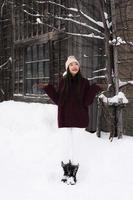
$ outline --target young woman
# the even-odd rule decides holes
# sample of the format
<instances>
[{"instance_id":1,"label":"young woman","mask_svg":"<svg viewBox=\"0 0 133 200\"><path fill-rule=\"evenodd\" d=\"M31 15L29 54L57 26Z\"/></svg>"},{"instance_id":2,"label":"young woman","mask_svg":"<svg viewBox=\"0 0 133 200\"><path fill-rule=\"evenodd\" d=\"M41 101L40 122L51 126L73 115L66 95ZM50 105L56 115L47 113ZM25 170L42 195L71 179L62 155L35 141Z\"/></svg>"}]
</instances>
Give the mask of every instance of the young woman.
<instances>
[{"instance_id":1,"label":"young woman","mask_svg":"<svg viewBox=\"0 0 133 200\"><path fill-rule=\"evenodd\" d=\"M39 87L45 90L45 91L55 104L58 105L58 128L69 127L87 128L89 122L88 107L92 103L94 98L99 91L100 91L100 87L98 85L94 84L90 85L90 81L83 77L82 76L80 70L80 65L77 59L73 56L69 56L65 64L66 68L66 73L64 77L60 81L58 90L55 90L54 86L50 84L45 84L41 83L40 82Z\"/></svg>"},{"instance_id":2,"label":"young woman","mask_svg":"<svg viewBox=\"0 0 133 200\"><path fill-rule=\"evenodd\" d=\"M55 89L53 85L49 84L39 84L39 87L44 89L45 91L48 95L58 107L58 127L61 128L85 128L87 127L89 122L88 107L93 101L93 100L96 95L100 90L99 86L95 84L90 85L90 84L89 80L88 80L81 75L79 61L73 56L69 56L66 61L65 66L66 70L65 75L60 81L58 90Z\"/></svg>"}]
</instances>

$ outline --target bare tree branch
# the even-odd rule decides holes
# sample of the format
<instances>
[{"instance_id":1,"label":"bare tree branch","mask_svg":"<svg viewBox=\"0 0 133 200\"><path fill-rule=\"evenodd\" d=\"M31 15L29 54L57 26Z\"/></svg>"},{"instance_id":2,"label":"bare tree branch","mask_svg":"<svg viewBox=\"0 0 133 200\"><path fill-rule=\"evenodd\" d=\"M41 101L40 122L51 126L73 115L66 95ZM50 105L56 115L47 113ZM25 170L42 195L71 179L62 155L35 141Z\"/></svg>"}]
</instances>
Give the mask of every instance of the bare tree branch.
<instances>
[{"instance_id":1,"label":"bare tree branch","mask_svg":"<svg viewBox=\"0 0 133 200\"><path fill-rule=\"evenodd\" d=\"M0 64L0 69L1 69L5 66L10 62L12 63L12 58L10 56L7 61L1 65Z\"/></svg>"}]
</instances>

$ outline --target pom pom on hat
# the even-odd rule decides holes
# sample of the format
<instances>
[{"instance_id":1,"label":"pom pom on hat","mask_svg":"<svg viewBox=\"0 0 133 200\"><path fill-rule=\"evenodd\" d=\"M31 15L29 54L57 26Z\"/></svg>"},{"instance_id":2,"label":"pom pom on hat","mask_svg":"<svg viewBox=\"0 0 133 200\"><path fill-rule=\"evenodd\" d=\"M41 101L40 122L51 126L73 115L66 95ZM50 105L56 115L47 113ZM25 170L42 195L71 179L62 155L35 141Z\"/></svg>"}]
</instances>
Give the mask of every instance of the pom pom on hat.
<instances>
[{"instance_id":1,"label":"pom pom on hat","mask_svg":"<svg viewBox=\"0 0 133 200\"><path fill-rule=\"evenodd\" d=\"M80 65L79 62L75 57L76 56L69 56L67 59L66 63L65 64L66 72L68 67L72 62L76 62L79 66Z\"/></svg>"}]
</instances>

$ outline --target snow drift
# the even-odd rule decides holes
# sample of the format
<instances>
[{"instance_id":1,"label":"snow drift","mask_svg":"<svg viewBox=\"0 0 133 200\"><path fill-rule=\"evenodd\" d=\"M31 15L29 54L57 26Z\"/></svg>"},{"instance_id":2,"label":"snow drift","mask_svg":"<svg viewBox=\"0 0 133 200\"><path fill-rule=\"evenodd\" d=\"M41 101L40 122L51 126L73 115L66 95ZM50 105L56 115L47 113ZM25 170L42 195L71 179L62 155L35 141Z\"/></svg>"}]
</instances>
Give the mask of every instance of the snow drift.
<instances>
[{"instance_id":1,"label":"snow drift","mask_svg":"<svg viewBox=\"0 0 133 200\"><path fill-rule=\"evenodd\" d=\"M132 170L133 162L133 158L132 154L133 150L133 137L124 136L122 140L114 139L112 143L108 140L108 134L103 133L101 138L97 138L95 134L91 134L82 129L76 129L73 134L72 144L68 143L68 133L67 129L58 129L56 121L57 107L54 105L45 105L37 103L23 103L10 101L6 102L0 103L0 200L45 200L51 200L103 200L133 200L133 195L132 191L133 183L133 175ZM77 184L73 186L64 184L60 181L63 173L60 165L61 161L66 159L72 145L74 159L78 162L80 166L77 176Z\"/></svg>"}]
</instances>

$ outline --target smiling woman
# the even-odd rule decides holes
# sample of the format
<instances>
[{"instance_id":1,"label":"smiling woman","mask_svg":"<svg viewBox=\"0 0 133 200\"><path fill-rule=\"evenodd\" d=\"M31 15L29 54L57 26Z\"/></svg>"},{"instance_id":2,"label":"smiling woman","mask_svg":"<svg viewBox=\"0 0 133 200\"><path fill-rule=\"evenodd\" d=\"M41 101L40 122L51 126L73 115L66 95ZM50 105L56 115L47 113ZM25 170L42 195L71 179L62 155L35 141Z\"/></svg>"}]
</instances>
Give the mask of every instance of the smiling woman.
<instances>
[{"instance_id":1,"label":"smiling woman","mask_svg":"<svg viewBox=\"0 0 133 200\"><path fill-rule=\"evenodd\" d=\"M40 88L45 90L45 91L48 95L58 107L58 127L61 128L68 128L69 131L71 136L70 140L72 140L73 131L71 131L75 128L85 128L88 126L89 120L88 110L88 106L92 103L95 96L100 90L100 87L95 84L91 85L90 84L88 80L81 75L79 61L73 56L69 56L65 64L66 71L65 75L61 80L59 84L58 90L55 90L54 86L50 84L46 84L48 85L42 83L38 85ZM62 182L67 182L67 178L73 178L70 182L72 185L76 183L76 173L75 176L68 176L73 173L69 173L66 174L64 170L65 180L63 176ZM71 161L72 160L73 162L73 155L71 155L70 162L65 165L70 167L70 168L69 172L78 165L73 165Z\"/></svg>"},{"instance_id":2,"label":"smiling woman","mask_svg":"<svg viewBox=\"0 0 133 200\"><path fill-rule=\"evenodd\" d=\"M92 103L95 96L101 89L98 85L94 84L90 85L90 81L83 77L80 71L80 65L78 60L73 56L69 56L65 64L66 74L60 81L58 89L56 90L52 84L47 84L47 85L42 83L37 86L42 89L43 89L58 107L58 127L60 128L67 127L71 127L86 128L88 125L89 121L88 110L88 106Z\"/></svg>"},{"instance_id":3,"label":"smiling woman","mask_svg":"<svg viewBox=\"0 0 133 200\"><path fill-rule=\"evenodd\" d=\"M72 62L69 66L70 74L71 72L72 76L74 76L78 73L79 69L79 65L75 62Z\"/></svg>"},{"instance_id":4,"label":"smiling woman","mask_svg":"<svg viewBox=\"0 0 133 200\"><path fill-rule=\"evenodd\" d=\"M69 67L69 70L72 76L74 76L79 72L79 68L80 66L78 60L73 56L69 56L67 60L65 65L66 67L66 72Z\"/></svg>"}]
</instances>

